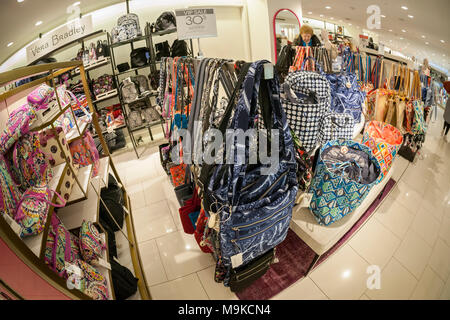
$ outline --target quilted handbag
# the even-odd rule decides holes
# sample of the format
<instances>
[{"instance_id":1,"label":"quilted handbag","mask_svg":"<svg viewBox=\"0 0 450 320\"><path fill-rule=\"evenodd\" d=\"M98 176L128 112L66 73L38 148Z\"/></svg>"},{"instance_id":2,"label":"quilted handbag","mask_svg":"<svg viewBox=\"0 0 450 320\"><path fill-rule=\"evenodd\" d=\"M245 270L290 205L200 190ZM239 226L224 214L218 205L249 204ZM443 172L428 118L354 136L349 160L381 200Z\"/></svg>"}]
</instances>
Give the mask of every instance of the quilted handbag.
<instances>
[{"instance_id":1,"label":"quilted handbag","mask_svg":"<svg viewBox=\"0 0 450 320\"><path fill-rule=\"evenodd\" d=\"M82 256L86 262L90 262L95 261L102 257L102 253L106 248L106 247L102 239L98 230L92 222L83 220L79 235L80 243L80 250Z\"/></svg>"},{"instance_id":2,"label":"quilted handbag","mask_svg":"<svg viewBox=\"0 0 450 320\"><path fill-rule=\"evenodd\" d=\"M268 170L270 165L259 163L249 166L250 156L248 142L244 145L233 140L233 149L239 151L233 154L233 164L203 164L199 182L203 187L203 206L210 218L219 222L220 251L224 271L224 285L228 287L232 269L249 263L280 243L286 238L292 216L292 210L298 190L294 144L283 108L281 104L278 77L268 80L264 79L264 65L270 63L264 59L250 64L245 64L241 72L239 81L231 97L219 129L223 134L227 129L240 130L254 129L259 106L263 109L262 114L271 114L271 129L280 132L280 147L277 165ZM242 85L243 89L236 104L236 97ZM231 119L231 114L234 109L234 115Z\"/></svg>"},{"instance_id":3,"label":"quilted handbag","mask_svg":"<svg viewBox=\"0 0 450 320\"><path fill-rule=\"evenodd\" d=\"M81 167L85 167L93 164L93 171L92 178L98 175L99 168L100 164L98 151L96 147L94 139L92 138L92 134L87 130L82 139L74 140L70 145L70 149L75 165L79 165Z\"/></svg>"},{"instance_id":4,"label":"quilted handbag","mask_svg":"<svg viewBox=\"0 0 450 320\"><path fill-rule=\"evenodd\" d=\"M82 279L81 291L83 291L86 295L90 296L94 300L109 300L109 296L110 297L105 277L99 272L99 270L82 260L78 259L74 262L81 270L83 274Z\"/></svg>"},{"instance_id":5,"label":"quilted handbag","mask_svg":"<svg viewBox=\"0 0 450 320\"><path fill-rule=\"evenodd\" d=\"M340 138L350 140L353 138L355 123L354 117L350 114L346 113L338 113L332 112L327 114L323 117L321 125L318 138L318 142L323 145L329 141L336 140Z\"/></svg>"},{"instance_id":6,"label":"quilted handbag","mask_svg":"<svg viewBox=\"0 0 450 320\"><path fill-rule=\"evenodd\" d=\"M26 191L18 205L16 214L15 215L15 219L22 228L21 235L22 238L40 234L44 229L50 206L59 207L65 207L65 202L58 193L46 187L32 187ZM52 203L51 201L53 197L52 194L56 194L62 203L61 205Z\"/></svg>"},{"instance_id":7,"label":"quilted handbag","mask_svg":"<svg viewBox=\"0 0 450 320\"><path fill-rule=\"evenodd\" d=\"M25 104L12 112L9 116L8 120L2 134L0 138L0 154L5 154L21 137L29 132L31 126L36 119L36 113L34 109L27 104Z\"/></svg>"},{"instance_id":8,"label":"quilted handbag","mask_svg":"<svg viewBox=\"0 0 450 320\"><path fill-rule=\"evenodd\" d=\"M54 212L52 215L51 223L46 243L45 256L45 263L61 277L68 279L68 274L66 270L66 262L73 263L78 259L80 259L79 240L76 236L69 232Z\"/></svg>"},{"instance_id":9,"label":"quilted handbag","mask_svg":"<svg viewBox=\"0 0 450 320\"><path fill-rule=\"evenodd\" d=\"M52 169L49 165L48 160L42 150L40 144L39 135L36 133L30 133L20 138L20 140L15 145L13 153L13 158L15 170L13 171L17 174L16 179L23 187L28 188L34 186L40 186L47 185L52 178L53 173Z\"/></svg>"},{"instance_id":10,"label":"quilted handbag","mask_svg":"<svg viewBox=\"0 0 450 320\"><path fill-rule=\"evenodd\" d=\"M358 83L356 74L343 72L339 74L326 74L325 76L330 83L331 95L331 103L330 110L339 113L350 113L353 117L356 123L359 123L361 119L362 108L366 95L364 91L362 91Z\"/></svg>"},{"instance_id":11,"label":"quilted handbag","mask_svg":"<svg viewBox=\"0 0 450 320\"><path fill-rule=\"evenodd\" d=\"M352 141L344 140L331 141L324 145L320 151L315 173L309 192L313 194L310 206L311 211L319 224L327 226L336 221L353 212L362 202L366 197L373 186L378 183L381 172L381 167L377 160L373 155L369 147Z\"/></svg>"},{"instance_id":12,"label":"quilted handbag","mask_svg":"<svg viewBox=\"0 0 450 320\"><path fill-rule=\"evenodd\" d=\"M403 137L399 130L393 126L388 124L375 121L371 121L366 124L364 133L362 143L370 148L373 154L378 161L381 167L380 182L387 175L398 152L403 143Z\"/></svg>"},{"instance_id":13,"label":"quilted handbag","mask_svg":"<svg viewBox=\"0 0 450 320\"><path fill-rule=\"evenodd\" d=\"M295 133L303 146L308 152L314 148L318 142L318 136L322 119L326 112L329 111L331 102L330 95L330 86L325 76L319 73L308 71L296 71L288 74L282 87L282 95L281 102L286 113L288 123Z\"/></svg>"},{"instance_id":14,"label":"quilted handbag","mask_svg":"<svg viewBox=\"0 0 450 320\"><path fill-rule=\"evenodd\" d=\"M21 198L21 194L19 189L13 180L8 163L4 156L0 153L0 211L6 213L9 217L14 218L15 212L16 214L16 209L19 203Z\"/></svg>"}]
</instances>

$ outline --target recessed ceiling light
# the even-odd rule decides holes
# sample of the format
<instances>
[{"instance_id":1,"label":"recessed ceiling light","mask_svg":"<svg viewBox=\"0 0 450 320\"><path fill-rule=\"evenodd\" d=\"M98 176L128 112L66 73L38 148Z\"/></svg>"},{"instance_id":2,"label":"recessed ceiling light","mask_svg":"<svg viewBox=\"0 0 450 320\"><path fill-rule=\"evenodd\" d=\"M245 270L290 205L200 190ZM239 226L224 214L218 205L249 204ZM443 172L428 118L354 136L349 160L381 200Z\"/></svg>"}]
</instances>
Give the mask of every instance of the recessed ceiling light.
<instances>
[{"instance_id":1,"label":"recessed ceiling light","mask_svg":"<svg viewBox=\"0 0 450 320\"><path fill-rule=\"evenodd\" d=\"M389 32L393 32L393 30L391 29L389 29Z\"/></svg>"},{"instance_id":2,"label":"recessed ceiling light","mask_svg":"<svg viewBox=\"0 0 450 320\"><path fill-rule=\"evenodd\" d=\"M443 40L439 40L443 43L445 43L445 41Z\"/></svg>"},{"instance_id":3,"label":"recessed ceiling light","mask_svg":"<svg viewBox=\"0 0 450 320\"><path fill-rule=\"evenodd\" d=\"M328 10L332 8L330 6L326 6L325 9L329 9Z\"/></svg>"},{"instance_id":4,"label":"recessed ceiling light","mask_svg":"<svg viewBox=\"0 0 450 320\"><path fill-rule=\"evenodd\" d=\"M332 17L329 18L332 20L334 20L334 18Z\"/></svg>"},{"instance_id":5,"label":"recessed ceiling light","mask_svg":"<svg viewBox=\"0 0 450 320\"><path fill-rule=\"evenodd\" d=\"M402 32L406 33L406 30L402 29Z\"/></svg>"},{"instance_id":6,"label":"recessed ceiling light","mask_svg":"<svg viewBox=\"0 0 450 320\"><path fill-rule=\"evenodd\" d=\"M422 35L422 38L426 38L426 36Z\"/></svg>"},{"instance_id":7,"label":"recessed ceiling light","mask_svg":"<svg viewBox=\"0 0 450 320\"><path fill-rule=\"evenodd\" d=\"M386 16L385 15L381 15L382 18L386 18Z\"/></svg>"},{"instance_id":8,"label":"recessed ceiling light","mask_svg":"<svg viewBox=\"0 0 450 320\"><path fill-rule=\"evenodd\" d=\"M17 2L19 2L20 3L25 1L23 0L17 0Z\"/></svg>"},{"instance_id":9,"label":"recessed ceiling light","mask_svg":"<svg viewBox=\"0 0 450 320\"><path fill-rule=\"evenodd\" d=\"M321 14L320 13L320 17L323 17L325 15Z\"/></svg>"},{"instance_id":10,"label":"recessed ceiling light","mask_svg":"<svg viewBox=\"0 0 450 320\"><path fill-rule=\"evenodd\" d=\"M11 42L6 46L8 47L12 46L14 43L15 42ZM22 1L23 1L24 0L22 0Z\"/></svg>"},{"instance_id":11,"label":"recessed ceiling light","mask_svg":"<svg viewBox=\"0 0 450 320\"><path fill-rule=\"evenodd\" d=\"M75 2L73 5L73 6L77 6L81 4L81 2L77 1L79 2Z\"/></svg>"},{"instance_id":12,"label":"recessed ceiling light","mask_svg":"<svg viewBox=\"0 0 450 320\"><path fill-rule=\"evenodd\" d=\"M349 26L352 26L351 22L350 24L349 22Z\"/></svg>"},{"instance_id":13,"label":"recessed ceiling light","mask_svg":"<svg viewBox=\"0 0 450 320\"><path fill-rule=\"evenodd\" d=\"M39 22L36 22L35 26L38 26L42 24L44 22L40 21L37 21Z\"/></svg>"},{"instance_id":14,"label":"recessed ceiling light","mask_svg":"<svg viewBox=\"0 0 450 320\"><path fill-rule=\"evenodd\" d=\"M311 13L313 12L308 12L309 15L313 14Z\"/></svg>"},{"instance_id":15,"label":"recessed ceiling light","mask_svg":"<svg viewBox=\"0 0 450 320\"><path fill-rule=\"evenodd\" d=\"M412 19L413 18L415 17L412 15L408 15L408 17Z\"/></svg>"},{"instance_id":16,"label":"recessed ceiling light","mask_svg":"<svg viewBox=\"0 0 450 320\"><path fill-rule=\"evenodd\" d=\"M400 7L404 10L408 10L408 7L404 6Z\"/></svg>"},{"instance_id":17,"label":"recessed ceiling light","mask_svg":"<svg viewBox=\"0 0 450 320\"><path fill-rule=\"evenodd\" d=\"M425 42L426 45L429 45L429 42Z\"/></svg>"}]
</instances>

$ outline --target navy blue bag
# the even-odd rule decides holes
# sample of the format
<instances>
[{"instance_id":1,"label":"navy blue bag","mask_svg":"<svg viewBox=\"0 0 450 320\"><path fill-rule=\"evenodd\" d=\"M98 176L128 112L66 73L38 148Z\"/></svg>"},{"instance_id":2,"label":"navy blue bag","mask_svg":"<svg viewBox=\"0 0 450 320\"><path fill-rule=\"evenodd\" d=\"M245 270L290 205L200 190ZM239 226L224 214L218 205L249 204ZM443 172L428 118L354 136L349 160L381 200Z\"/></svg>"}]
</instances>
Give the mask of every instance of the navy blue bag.
<instances>
[{"instance_id":1,"label":"navy blue bag","mask_svg":"<svg viewBox=\"0 0 450 320\"><path fill-rule=\"evenodd\" d=\"M278 77L269 80L264 79L264 65L270 63L264 60L253 63L246 74L239 100L234 109L234 97L242 81L242 75L225 113L220 129L224 133L226 128L237 130L257 129L259 121L263 121L266 129L279 130L279 165L267 175L262 174L262 170L270 166L261 163L249 164L250 141L240 145L235 138L229 152L233 152L234 164L219 164L212 166L203 166L200 180L203 185L203 203L206 213L220 224L218 235L220 242L220 254L225 274L223 281L225 286L229 286L231 270L246 265L284 241L289 228L298 187L296 176L296 164L294 144L285 113L281 106L279 82ZM245 159L238 159L236 150L245 150ZM234 115L229 125L232 110L234 110ZM257 115L260 107L262 116Z\"/></svg>"}]
</instances>

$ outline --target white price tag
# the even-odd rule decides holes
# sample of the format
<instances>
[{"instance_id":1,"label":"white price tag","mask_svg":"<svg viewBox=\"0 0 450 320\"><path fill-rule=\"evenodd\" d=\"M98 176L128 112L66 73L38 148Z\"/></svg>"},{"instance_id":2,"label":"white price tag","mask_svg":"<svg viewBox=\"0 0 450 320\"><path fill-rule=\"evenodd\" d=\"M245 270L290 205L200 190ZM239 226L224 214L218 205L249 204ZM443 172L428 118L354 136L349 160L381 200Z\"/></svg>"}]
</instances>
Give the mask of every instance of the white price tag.
<instances>
[{"instance_id":1,"label":"white price tag","mask_svg":"<svg viewBox=\"0 0 450 320\"><path fill-rule=\"evenodd\" d=\"M264 78L265 80L269 80L274 78L274 68L273 64L269 63L265 63L267 64L264 64Z\"/></svg>"},{"instance_id":2,"label":"white price tag","mask_svg":"<svg viewBox=\"0 0 450 320\"><path fill-rule=\"evenodd\" d=\"M217 26L215 13L213 8L209 8L207 9L189 9L175 10L178 38L179 40L196 39L200 38L217 37Z\"/></svg>"},{"instance_id":3,"label":"white price tag","mask_svg":"<svg viewBox=\"0 0 450 320\"><path fill-rule=\"evenodd\" d=\"M81 269L77 266L68 262L65 262L65 266L66 272L70 274L74 274L79 277L82 277L84 275Z\"/></svg>"},{"instance_id":4,"label":"white price tag","mask_svg":"<svg viewBox=\"0 0 450 320\"><path fill-rule=\"evenodd\" d=\"M236 255L235 255L231 257L232 267L235 268L236 268L242 265L243 263L243 254L241 253Z\"/></svg>"},{"instance_id":5,"label":"white price tag","mask_svg":"<svg viewBox=\"0 0 450 320\"><path fill-rule=\"evenodd\" d=\"M310 205L312 198L313 194L309 193L304 193L301 197L299 206L302 207L308 208Z\"/></svg>"}]
</instances>

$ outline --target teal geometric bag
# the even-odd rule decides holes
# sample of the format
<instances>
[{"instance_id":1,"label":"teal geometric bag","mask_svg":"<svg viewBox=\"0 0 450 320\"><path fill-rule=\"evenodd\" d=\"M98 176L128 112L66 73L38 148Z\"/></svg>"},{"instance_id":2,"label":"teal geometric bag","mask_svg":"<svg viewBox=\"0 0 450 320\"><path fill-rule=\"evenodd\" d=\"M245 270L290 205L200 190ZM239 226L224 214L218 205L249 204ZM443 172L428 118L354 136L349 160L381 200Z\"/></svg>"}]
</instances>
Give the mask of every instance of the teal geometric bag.
<instances>
[{"instance_id":1,"label":"teal geometric bag","mask_svg":"<svg viewBox=\"0 0 450 320\"><path fill-rule=\"evenodd\" d=\"M321 149L310 191L313 195L310 205L310 208L318 223L322 225L328 225L339 220L354 211L366 197L373 186L378 183L378 179L381 173L381 166L368 147L353 141L336 140L329 142Z\"/></svg>"}]
</instances>

